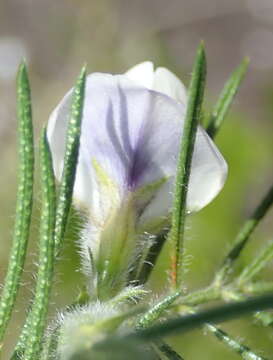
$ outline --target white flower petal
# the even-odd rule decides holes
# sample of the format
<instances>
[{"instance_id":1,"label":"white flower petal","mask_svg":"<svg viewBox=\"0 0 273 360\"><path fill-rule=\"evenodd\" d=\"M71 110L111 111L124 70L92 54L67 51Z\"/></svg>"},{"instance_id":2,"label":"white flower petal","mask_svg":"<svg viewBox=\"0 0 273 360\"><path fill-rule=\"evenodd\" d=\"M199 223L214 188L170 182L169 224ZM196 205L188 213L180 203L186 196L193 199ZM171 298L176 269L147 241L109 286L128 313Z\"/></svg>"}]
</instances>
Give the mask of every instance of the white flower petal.
<instances>
[{"instance_id":1,"label":"white flower petal","mask_svg":"<svg viewBox=\"0 0 273 360\"><path fill-rule=\"evenodd\" d=\"M178 77L172 73L172 72L167 69L163 67L158 67L160 68L157 68L154 74L154 79L153 88L154 90L165 94L178 101L184 105L186 106L187 99L187 95L185 87Z\"/></svg>"},{"instance_id":2,"label":"white flower petal","mask_svg":"<svg viewBox=\"0 0 273 360\"><path fill-rule=\"evenodd\" d=\"M199 126L196 137L196 145L194 149L192 164L192 168L190 177L187 202L188 211L198 211L208 204L216 197L223 187L227 176L228 168L226 162L217 148L207 134L204 129Z\"/></svg>"},{"instance_id":3,"label":"white flower petal","mask_svg":"<svg viewBox=\"0 0 273 360\"><path fill-rule=\"evenodd\" d=\"M203 129L199 126L197 131L196 140L192 161L191 172L187 197L187 212L195 212L200 210L211 202L216 197L223 187L227 176L227 170L228 170L226 162L214 144ZM171 174L169 181L163 185L161 191L159 190L151 203L147 207L141 216L140 223L142 226L156 218L161 218L162 220L167 217L171 210L173 197L173 192L175 184L175 176L177 160L177 155L179 150L179 146L176 147L177 153L173 155L175 162L169 161L173 169L167 173Z\"/></svg>"},{"instance_id":4,"label":"white flower petal","mask_svg":"<svg viewBox=\"0 0 273 360\"><path fill-rule=\"evenodd\" d=\"M153 89L154 77L154 66L152 62L148 61L147 61L136 65L126 72L125 74L128 78L129 79L140 85L149 89Z\"/></svg>"}]
</instances>

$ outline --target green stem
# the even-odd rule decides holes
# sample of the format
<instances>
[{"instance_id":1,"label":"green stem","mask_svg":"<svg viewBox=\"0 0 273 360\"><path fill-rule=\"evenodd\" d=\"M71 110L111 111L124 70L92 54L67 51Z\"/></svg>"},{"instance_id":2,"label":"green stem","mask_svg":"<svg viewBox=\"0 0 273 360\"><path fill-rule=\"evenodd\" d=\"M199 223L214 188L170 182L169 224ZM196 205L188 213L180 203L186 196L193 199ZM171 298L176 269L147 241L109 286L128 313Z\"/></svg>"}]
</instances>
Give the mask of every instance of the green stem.
<instances>
[{"instance_id":1,"label":"green stem","mask_svg":"<svg viewBox=\"0 0 273 360\"><path fill-rule=\"evenodd\" d=\"M22 63L19 68L17 79L17 113L19 129L19 157L20 161L19 174L19 180L17 194L17 198L16 213L13 240L7 272L0 302L0 343L2 341L13 310L18 291L25 260L30 227L33 197L34 152L33 137L32 115L31 106L31 95L27 72L25 63Z\"/></svg>"},{"instance_id":2,"label":"green stem","mask_svg":"<svg viewBox=\"0 0 273 360\"><path fill-rule=\"evenodd\" d=\"M142 329L135 333L126 336L120 341L126 341L130 339L134 339L143 342L148 342L158 338L192 330L205 324L211 322L221 322L240 317L249 313L268 309L272 307L273 301L273 293L268 295L251 298L247 300L221 305L208 310L204 310L194 314L184 316L166 321L165 323L154 325L148 328Z\"/></svg>"},{"instance_id":3,"label":"green stem","mask_svg":"<svg viewBox=\"0 0 273 360\"><path fill-rule=\"evenodd\" d=\"M204 327L215 335L219 339L234 351L241 355L243 359L248 360L254 359L259 360L263 360L263 358L257 355L246 346L233 339L226 333L220 329L211 324L205 324ZM155 306L143 316L139 321L137 325L138 329L144 328L148 328L152 324L162 315L163 311L167 310L173 303L181 294L177 292L174 295L170 296L159 303ZM183 297L179 302L178 306L182 306L186 305L191 307L196 306L208 301L217 300L221 298L222 294L220 293L220 289L212 288L206 288L208 289L201 290ZM191 308L186 310L192 313L195 311ZM238 298L234 294L233 298L234 297Z\"/></svg>"},{"instance_id":4,"label":"green stem","mask_svg":"<svg viewBox=\"0 0 273 360\"><path fill-rule=\"evenodd\" d=\"M56 203L55 180L51 155L46 135L46 129L44 129L41 144L41 170L42 192L43 196L41 217L39 255L39 264L34 302L31 309L29 331L25 346L24 360L35 360L38 358L42 348L42 340L45 328L53 277L54 261L54 235L56 208Z\"/></svg>"},{"instance_id":5,"label":"green stem","mask_svg":"<svg viewBox=\"0 0 273 360\"><path fill-rule=\"evenodd\" d=\"M187 295L181 298L181 302L180 300L179 303L180 305L193 306L197 306L208 302L217 300L221 299L221 293L220 289L213 287L209 287L204 289L198 290Z\"/></svg>"},{"instance_id":6,"label":"green stem","mask_svg":"<svg viewBox=\"0 0 273 360\"><path fill-rule=\"evenodd\" d=\"M189 89L189 95L186 115L182 134L180 151L179 155L174 193L174 197L171 224L171 228L169 238L175 249L173 261L174 268L172 272L172 278L174 285L178 288L180 287L182 279L184 243L184 233L186 214L186 209L187 191L190 174L191 163L196 135L197 127L199 121L204 92L206 71L206 64L205 53L203 44L202 42L198 49L193 69L193 72Z\"/></svg>"}]
</instances>

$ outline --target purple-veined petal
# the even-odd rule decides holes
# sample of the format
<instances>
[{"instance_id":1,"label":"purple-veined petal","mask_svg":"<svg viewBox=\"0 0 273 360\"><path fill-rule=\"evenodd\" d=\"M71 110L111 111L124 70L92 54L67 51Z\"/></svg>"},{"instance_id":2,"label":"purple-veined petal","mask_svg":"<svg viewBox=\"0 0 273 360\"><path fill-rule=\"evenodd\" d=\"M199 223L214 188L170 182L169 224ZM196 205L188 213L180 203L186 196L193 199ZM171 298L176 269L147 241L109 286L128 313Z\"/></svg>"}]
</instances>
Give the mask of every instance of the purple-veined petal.
<instances>
[{"instance_id":1,"label":"purple-veined petal","mask_svg":"<svg viewBox=\"0 0 273 360\"><path fill-rule=\"evenodd\" d=\"M197 131L196 140L192 161L191 171L187 197L187 210L189 213L198 211L207 205L216 197L223 187L227 176L227 164L217 148L203 129L199 126ZM164 184L142 214L140 221L141 224L146 224L155 219L164 219L170 210L172 205L172 192L174 187L175 177L175 171L174 168L168 182ZM177 153L174 155L175 159L175 164L177 164ZM179 152L179 146L175 149ZM173 163L172 167L176 167Z\"/></svg>"},{"instance_id":2,"label":"purple-veined petal","mask_svg":"<svg viewBox=\"0 0 273 360\"><path fill-rule=\"evenodd\" d=\"M113 206L118 207L129 193L167 176L168 180L156 193L146 209L142 209L141 222L144 223L151 218L167 216L171 206L172 198L172 188L175 177L181 135L185 113L185 106L182 102L178 102L161 93L144 88L129 80L127 76L96 73L88 76L86 87L86 94L82 125L82 132L78 167L74 191L74 195L78 203L83 204L90 212L92 218L99 226L103 224ZM204 130L198 129L188 193L188 211L197 211L206 205L216 196L223 186L227 171L227 167L225 161ZM64 98L51 116L49 121L48 136L53 155L53 159L56 176L59 180L63 165L62 161L64 154L64 141L71 100L71 91ZM98 169L94 167L95 162L104 174L102 176L108 179L103 187L98 177Z\"/></svg>"}]
</instances>

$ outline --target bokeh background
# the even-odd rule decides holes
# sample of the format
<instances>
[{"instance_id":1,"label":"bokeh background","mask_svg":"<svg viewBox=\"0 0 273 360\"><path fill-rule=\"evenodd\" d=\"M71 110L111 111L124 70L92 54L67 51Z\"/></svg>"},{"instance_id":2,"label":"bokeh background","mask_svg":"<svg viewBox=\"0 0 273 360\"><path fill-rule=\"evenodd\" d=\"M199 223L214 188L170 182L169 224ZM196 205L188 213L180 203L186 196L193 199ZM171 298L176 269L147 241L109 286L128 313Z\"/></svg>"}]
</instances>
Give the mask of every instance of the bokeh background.
<instances>
[{"instance_id":1,"label":"bokeh background","mask_svg":"<svg viewBox=\"0 0 273 360\"><path fill-rule=\"evenodd\" d=\"M206 96L206 110L210 109L229 74L245 55L249 56L251 61L248 74L217 140L218 145L229 163L230 171L225 188L216 200L200 213L189 218L188 225L186 289L195 289L208 284L242 222L261 198L272 181L273 119L273 0L169 0L148 0L1 0L0 5L0 159L1 163L0 186L0 277L2 283L6 269L14 219L17 162L16 143L15 79L17 67L22 57L27 59L32 87L35 132L37 136L51 111L66 91L71 87L82 64L87 62L89 72L95 71L121 73L138 62L151 59L156 65L169 67L188 84L195 51L200 39L205 41L208 59L208 80ZM38 188L35 195L36 202L32 230L33 234L23 284L9 331L3 359L7 359L30 301L35 275L36 249L40 194ZM83 280L78 270L79 258L70 235L58 272L51 308L60 308L74 299ZM239 357L230 352L211 335L201 330L171 339L181 350L186 359L226 359L235 360ZM271 358L273 353L273 332L264 329L249 317L222 325L235 337L241 339L252 348L262 350L261 354ZM238 266L238 270L257 254L257 250L266 242L272 240L272 210L258 230L245 250ZM151 280L153 288L162 293L166 284L166 270L163 257L157 266ZM260 276L272 281L272 264ZM72 235L77 232L72 228Z\"/></svg>"}]
</instances>

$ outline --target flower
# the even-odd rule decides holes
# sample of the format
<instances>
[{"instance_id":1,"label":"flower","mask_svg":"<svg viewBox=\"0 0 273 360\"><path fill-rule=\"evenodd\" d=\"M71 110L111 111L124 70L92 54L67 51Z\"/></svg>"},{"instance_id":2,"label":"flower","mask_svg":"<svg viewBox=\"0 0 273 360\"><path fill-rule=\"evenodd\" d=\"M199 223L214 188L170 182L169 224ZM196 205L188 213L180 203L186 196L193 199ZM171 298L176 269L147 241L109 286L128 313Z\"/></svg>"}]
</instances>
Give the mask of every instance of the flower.
<instances>
[{"instance_id":1,"label":"flower","mask_svg":"<svg viewBox=\"0 0 273 360\"><path fill-rule=\"evenodd\" d=\"M136 238L145 233L158 234L168 222L172 203L172 193L175 177L181 136L185 114L187 97L185 88L178 78L164 67L154 70L152 62L145 62L134 67L123 75L115 75L94 73L87 77L78 165L74 189L75 204L79 208L84 208L87 212L89 220L85 230L84 248L90 252L95 260L97 272L101 275L116 272L115 279L111 278L112 285L131 263L128 259L134 254L136 246ZM199 126L197 132L188 191L187 208L189 212L200 210L210 202L219 193L226 179L227 165L221 154L203 129ZM60 180L63 164L65 145L65 136L71 102L70 90L50 116L48 127L48 139L51 147L56 178ZM110 270L105 270L106 262Z\"/></svg>"}]
</instances>

